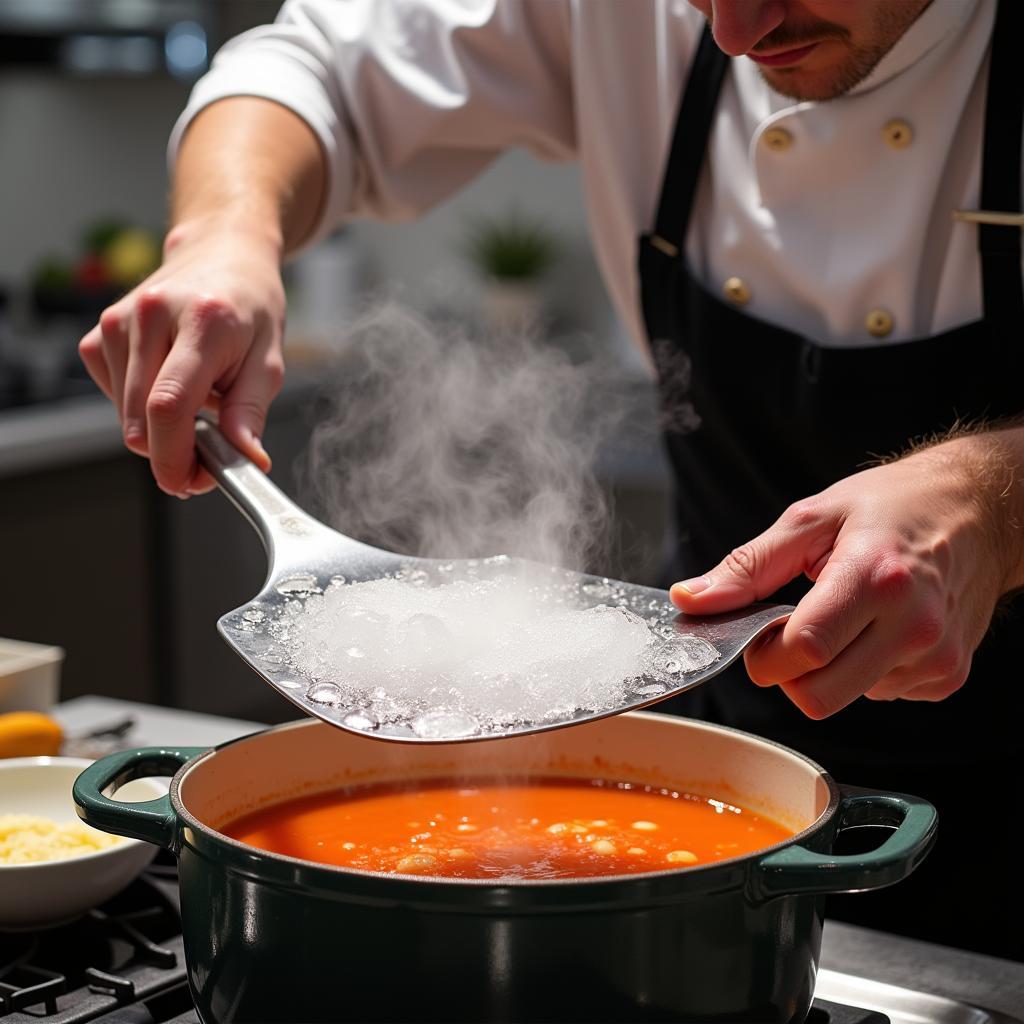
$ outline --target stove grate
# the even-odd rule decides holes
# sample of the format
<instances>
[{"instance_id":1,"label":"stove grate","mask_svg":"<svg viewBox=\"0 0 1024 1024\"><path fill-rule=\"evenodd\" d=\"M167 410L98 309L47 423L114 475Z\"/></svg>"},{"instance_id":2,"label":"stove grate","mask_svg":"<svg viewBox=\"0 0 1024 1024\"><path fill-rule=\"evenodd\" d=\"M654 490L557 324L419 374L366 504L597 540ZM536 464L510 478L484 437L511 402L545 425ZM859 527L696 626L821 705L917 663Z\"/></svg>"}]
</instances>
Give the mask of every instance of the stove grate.
<instances>
[{"instance_id":1,"label":"stove grate","mask_svg":"<svg viewBox=\"0 0 1024 1024\"><path fill-rule=\"evenodd\" d=\"M0 1024L79 1024L101 1020L114 1008L142 1002L175 985L184 989L184 999L174 1010L175 1014L192 1005L187 993L179 916L176 904L176 878L172 862L170 875L165 864L158 864L111 901L66 925L33 933L0 933Z\"/></svg>"},{"instance_id":2,"label":"stove grate","mask_svg":"<svg viewBox=\"0 0 1024 1024\"><path fill-rule=\"evenodd\" d=\"M22 962L17 962L0 972L0 1016L25 1009L38 1003L42 1003L47 1013L53 1014L57 1012L57 996L63 994L66 988L66 980L63 974Z\"/></svg>"}]
</instances>

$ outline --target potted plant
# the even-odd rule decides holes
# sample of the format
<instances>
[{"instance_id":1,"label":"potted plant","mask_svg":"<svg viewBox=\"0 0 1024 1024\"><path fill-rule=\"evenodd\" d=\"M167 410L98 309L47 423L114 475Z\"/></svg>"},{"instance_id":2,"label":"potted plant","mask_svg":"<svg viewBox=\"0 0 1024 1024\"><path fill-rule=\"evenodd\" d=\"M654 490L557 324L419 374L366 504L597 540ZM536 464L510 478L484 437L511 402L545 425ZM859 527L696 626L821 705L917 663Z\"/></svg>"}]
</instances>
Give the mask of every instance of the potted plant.
<instances>
[{"instance_id":1,"label":"potted plant","mask_svg":"<svg viewBox=\"0 0 1024 1024\"><path fill-rule=\"evenodd\" d=\"M542 222L514 211L497 217L477 220L471 226L466 243L466 254L485 281L485 290L482 301L483 315L492 326L505 329L523 328L535 324L541 317L543 307L541 284L545 274L557 259L558 245L554 233Z\"/></svg>"}]
</instances>

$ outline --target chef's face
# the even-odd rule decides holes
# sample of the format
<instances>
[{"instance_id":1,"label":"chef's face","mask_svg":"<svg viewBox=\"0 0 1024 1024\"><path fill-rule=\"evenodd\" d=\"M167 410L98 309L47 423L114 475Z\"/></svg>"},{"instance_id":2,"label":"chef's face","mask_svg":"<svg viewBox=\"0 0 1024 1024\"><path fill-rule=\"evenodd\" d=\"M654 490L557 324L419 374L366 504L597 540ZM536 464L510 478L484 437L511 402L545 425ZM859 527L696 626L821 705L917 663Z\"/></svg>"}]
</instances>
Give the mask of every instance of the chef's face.
<instances>
[{"instance_id":1,"label":"chef's face","mask_svg":"<svg viewBox=\"0 0 1024 1024\"><path fill-rule=\"evenodd\" d=\"M716 44L731 57L745 55L756 62L765 81L778 93L800 100L828 100L842 95L866 77L926 7L931 0L689 0L711 23Z\"/></svg>"}]
</instances>

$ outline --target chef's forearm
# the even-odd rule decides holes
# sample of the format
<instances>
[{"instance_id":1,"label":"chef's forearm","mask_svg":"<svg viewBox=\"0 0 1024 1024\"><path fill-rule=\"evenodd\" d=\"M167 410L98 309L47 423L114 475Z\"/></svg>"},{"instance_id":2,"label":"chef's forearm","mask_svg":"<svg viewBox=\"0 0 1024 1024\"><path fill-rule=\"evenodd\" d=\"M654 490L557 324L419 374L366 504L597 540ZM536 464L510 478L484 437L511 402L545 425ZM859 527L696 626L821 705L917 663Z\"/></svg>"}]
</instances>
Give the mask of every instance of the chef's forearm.
<instances>
[{"instance_id":1,"label":"chef's forearm","mask_svg":"<svg viewBox=\"0 0 1024 1024\"><path fill-rule=\"evenodd\" d=\"M937 469L960 477L966 482L972 499L976 500L986 521L993 561L1003 575L1001 593L1005 594L1024 586L1024 425L1019 420L1010 425L966 433L936 445L920 454L938 459Z\"/></svg>"},{"instance_id":2,"label":"chef's forearm","mask_svg":"<svg viewBox=\"0 0 1024 1024\"><path fill-rule=\"evenodd\" d=\"M313 230L323 204L327 175L324 155L315 133L299 116L277 103L254 97L233 97L216 102L200 112L189 126L179 150L173 177L169 247L192 234L208 230L228 230L249 238L260 239L277 250L280 259L301 244Z\"/></svg>"}]
</instances>

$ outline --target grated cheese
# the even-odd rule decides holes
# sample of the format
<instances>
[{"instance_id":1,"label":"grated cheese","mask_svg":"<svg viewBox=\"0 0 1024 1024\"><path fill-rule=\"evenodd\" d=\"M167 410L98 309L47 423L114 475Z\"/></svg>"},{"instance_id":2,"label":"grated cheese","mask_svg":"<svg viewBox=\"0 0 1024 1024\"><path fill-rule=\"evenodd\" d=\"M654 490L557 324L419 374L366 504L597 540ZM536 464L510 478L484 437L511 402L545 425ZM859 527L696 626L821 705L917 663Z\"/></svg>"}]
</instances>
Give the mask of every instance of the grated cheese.
<instances>
[{"instance_id":1,"label":"grated cheese","mask_svg":"<svg viewBox=\"0 0 1024 1024\"><path fill-rule=\"evenodd\" d=\"M121 838L101 832L80 822L61 824L41 816L22 814L0 814L0 865L26 864L74 857L107 849L121 842Z\"/></svg>"}]
</instances>

